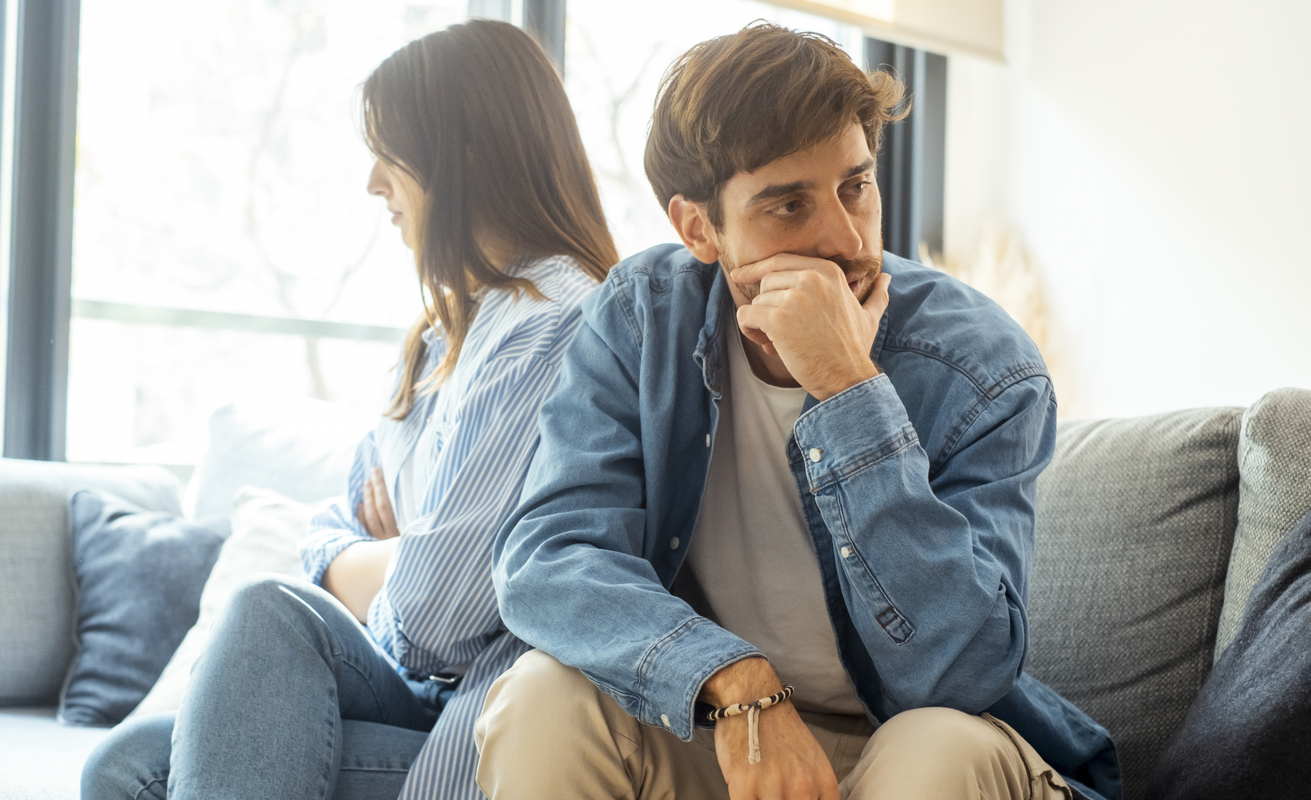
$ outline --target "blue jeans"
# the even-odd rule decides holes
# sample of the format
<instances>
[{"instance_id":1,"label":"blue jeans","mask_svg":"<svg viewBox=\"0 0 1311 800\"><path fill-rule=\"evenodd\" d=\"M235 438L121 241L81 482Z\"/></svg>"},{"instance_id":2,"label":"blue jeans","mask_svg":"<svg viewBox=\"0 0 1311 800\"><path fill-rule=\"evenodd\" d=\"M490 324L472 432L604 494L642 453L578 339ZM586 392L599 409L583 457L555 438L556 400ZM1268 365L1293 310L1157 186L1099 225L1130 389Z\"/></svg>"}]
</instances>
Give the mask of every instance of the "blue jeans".
<instances>
[{"instance_id":1,"label":"blue jeans","mask_svg":"<svg viewBox=\"0 0 1311 800\"><path fill-rule=\"evenodd\" d=\"M424 744L445 698L439 681L409 682L396 673L364 630L341 604L317 586L276 576L252 580L236 592L194 670L180 711L131 720L120 725L89 757L82 775L83 800L134 798L303 798L349 800L398 796L412 762Z\"/></svg>"}]
</instances>

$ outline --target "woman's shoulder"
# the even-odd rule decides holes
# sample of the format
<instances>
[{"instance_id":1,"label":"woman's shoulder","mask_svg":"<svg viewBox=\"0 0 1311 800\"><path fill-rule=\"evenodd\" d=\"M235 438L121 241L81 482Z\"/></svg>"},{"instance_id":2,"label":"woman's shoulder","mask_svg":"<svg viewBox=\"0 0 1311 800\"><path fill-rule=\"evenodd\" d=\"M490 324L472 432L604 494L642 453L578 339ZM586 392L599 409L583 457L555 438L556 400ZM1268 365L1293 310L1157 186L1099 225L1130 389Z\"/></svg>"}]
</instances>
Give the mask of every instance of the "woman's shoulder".
<instances>
[{"instance_id":1,"label":"woman's shoulder","mask_svg":"<svg viewBox=\"0 0 1311 800\"><path fill-rule=\"evenodd\" d=\"M473 327L481 329L479 338L484 346L479 348L486 359L520 355L554 357L576 328L582 301L597 285L597 281L583 271L576 260L567 256L554 256L533 261L516 271L516 276L531 281L538 295L512 288L489 290L482 300ZM475 331L471 329L471 340Z\"/></svg>"},{"instance_id":2,"label":"woman's shoulder","mask_svg":"<svg viewBox=\"0 0 1311 800\"><path fill-rule=\"evenodd\" d=\"M544 302L546 307L565 310L576 307L589 292L597 286L597 281L585 272L579 262L571 256L559 255L539 259L524 266L515 274L532 282L542 296L538 303Z\"/></svg>"}]
</instances>

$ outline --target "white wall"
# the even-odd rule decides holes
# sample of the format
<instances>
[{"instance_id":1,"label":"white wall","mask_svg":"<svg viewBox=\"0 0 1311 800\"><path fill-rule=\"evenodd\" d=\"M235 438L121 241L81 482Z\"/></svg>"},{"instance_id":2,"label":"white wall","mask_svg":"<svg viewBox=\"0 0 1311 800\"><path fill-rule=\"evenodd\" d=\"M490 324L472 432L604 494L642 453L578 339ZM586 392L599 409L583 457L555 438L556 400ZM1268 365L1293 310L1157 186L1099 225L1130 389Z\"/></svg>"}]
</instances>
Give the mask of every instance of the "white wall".
<instances>
[{"instance_id":1,"label":"white wall","mask_svg":"<svg viewBox=\"0 0 1311 800\"><path fill-rule=\"evenodd\" d=\"M960 57L950 58L945 249L949 258L966 259L990 225L1018 232L1045 278L1053 317L1053 366L1064 415L1129 416L1200 405L1247 405L1267 391L1287 384L1311 388L1311 49L1311 4L1302 0L1007 0L1007 65Z\"/></svg>"}]
</instances>

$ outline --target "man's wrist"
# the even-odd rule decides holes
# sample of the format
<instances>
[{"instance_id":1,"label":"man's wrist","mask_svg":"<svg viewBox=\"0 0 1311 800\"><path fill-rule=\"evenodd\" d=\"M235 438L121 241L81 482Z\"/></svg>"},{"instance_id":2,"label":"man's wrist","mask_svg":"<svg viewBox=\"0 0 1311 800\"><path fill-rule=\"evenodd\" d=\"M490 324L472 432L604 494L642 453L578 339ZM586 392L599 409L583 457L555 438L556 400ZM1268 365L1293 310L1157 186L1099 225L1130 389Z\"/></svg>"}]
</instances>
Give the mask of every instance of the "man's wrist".
<instances>
[{"instance_id":1,"label":"man's wrist","mask_svg":"<svg viewBox=\"0 0 1311 800\"><path fill-rule=\"evenodd\" d=\"M781 691L782 684L774 670L767 660L761 657L751 657L729 664L712 675L704 684L698 700L717 708L736 703L748 703Z\"/></svg>"},{"instance_id":2,"label":"man's wrist","mask_svg":"<svg viewBox=\"0 0 1311 800\"><path fill-rule=\"evenodd\" d=\"M878 376L880 372L872 360L858 365L848 374L830 386L811 393L816 399L822 402L852 387Z\"/></svg>"}]
</instances>

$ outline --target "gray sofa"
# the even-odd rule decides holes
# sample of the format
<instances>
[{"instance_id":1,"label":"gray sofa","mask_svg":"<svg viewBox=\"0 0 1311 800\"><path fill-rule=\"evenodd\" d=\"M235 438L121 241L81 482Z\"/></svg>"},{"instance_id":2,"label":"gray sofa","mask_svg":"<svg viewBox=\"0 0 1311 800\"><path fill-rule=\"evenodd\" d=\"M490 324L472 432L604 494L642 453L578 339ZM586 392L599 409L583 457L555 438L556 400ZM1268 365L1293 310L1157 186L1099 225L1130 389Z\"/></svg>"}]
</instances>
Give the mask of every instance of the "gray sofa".
<instances>
[{"instance_id":1,"label":"gray sofa","mask_svg":"<svg viewBox=\"0 0 1311 800\"><path fill-rule=\"evenodd\" d=\"M1217 654L1232 639L1246 597L1277 542L1311 506L1311 391L1286 389L1269 394L1249 408L1207 408L1132 419L1062 422L1054 461L1039 481L1037 542L1029 604L1031 635L1028 669L1109 727L1119 745L1127 798L1142 798L1145 777L1186 712ZM0 779L0 794L7 798L73 798L82 761L105 731L62 727L52 719L59 688L73 651L73 593L66 502L72 490L88 486L107 488L149 508L177 510L179 486L167 472L145 468L96 468L0 460L0 643Z\"/></svg>"}]
</instances>

